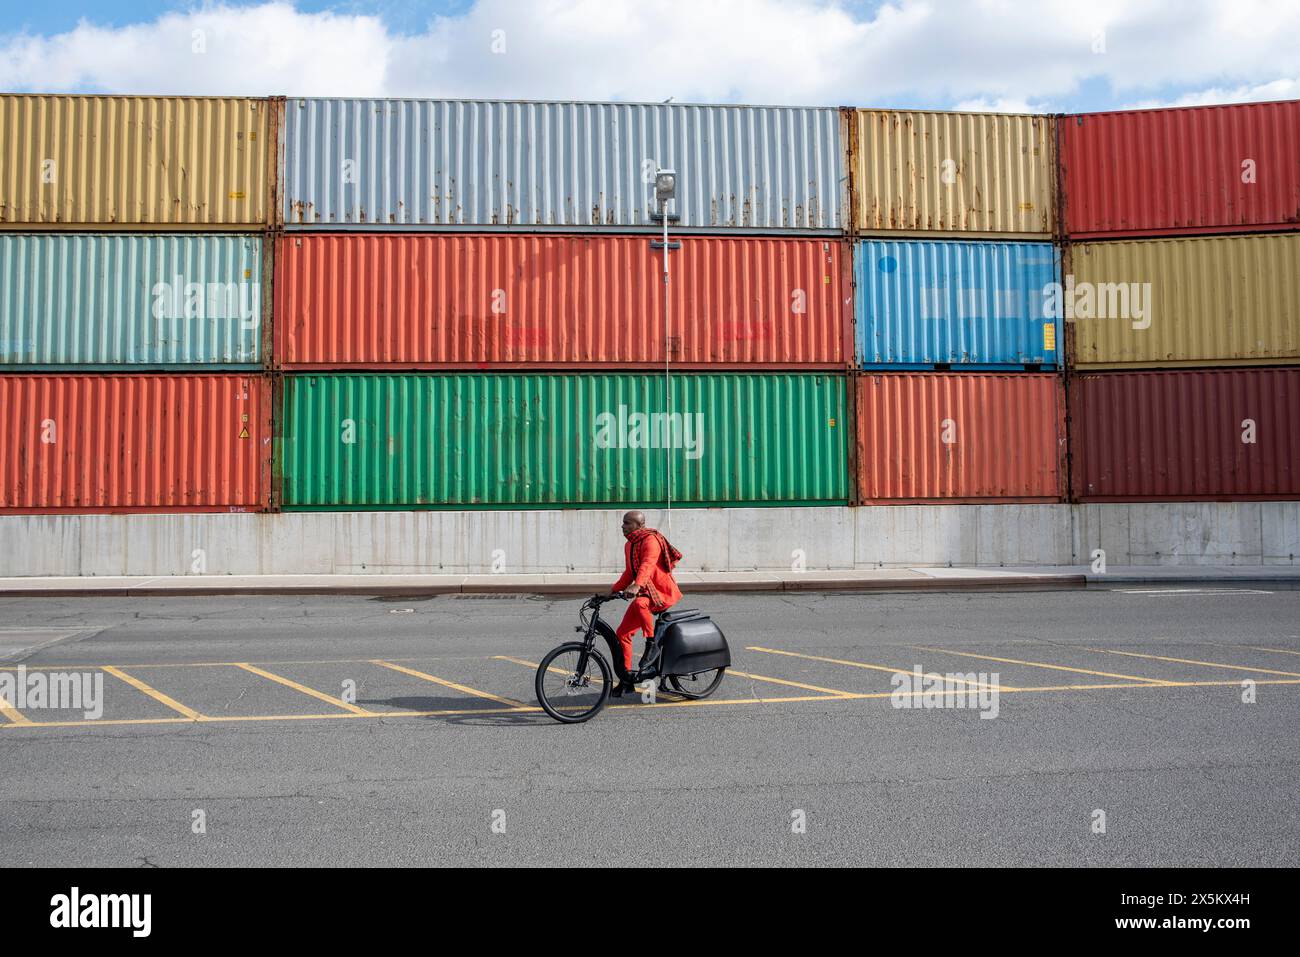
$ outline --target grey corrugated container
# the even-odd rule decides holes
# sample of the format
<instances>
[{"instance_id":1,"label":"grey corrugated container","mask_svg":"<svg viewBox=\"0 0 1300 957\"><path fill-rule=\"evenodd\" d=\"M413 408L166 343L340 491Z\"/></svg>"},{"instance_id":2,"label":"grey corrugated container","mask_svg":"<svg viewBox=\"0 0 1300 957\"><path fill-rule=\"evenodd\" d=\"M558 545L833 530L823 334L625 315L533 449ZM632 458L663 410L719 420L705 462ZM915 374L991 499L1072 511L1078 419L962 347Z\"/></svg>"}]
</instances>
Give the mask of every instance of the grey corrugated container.
<instances>
[{"instance_id":1,"label":"grey corrugated container","mask_svg":"<svg viewBox=\"0 0 1300 957\"><path fill-rule=\"evenodd\" d=\"M656 165L679 172L678 196L669 212L681 215L677 228L838 231L845 201L838 110L816 108L453 100L287 99L283 131L285 166L279 210L286 227L515 227L543 229L655 228L652 174Z\"/></svg>"}]
</instances>

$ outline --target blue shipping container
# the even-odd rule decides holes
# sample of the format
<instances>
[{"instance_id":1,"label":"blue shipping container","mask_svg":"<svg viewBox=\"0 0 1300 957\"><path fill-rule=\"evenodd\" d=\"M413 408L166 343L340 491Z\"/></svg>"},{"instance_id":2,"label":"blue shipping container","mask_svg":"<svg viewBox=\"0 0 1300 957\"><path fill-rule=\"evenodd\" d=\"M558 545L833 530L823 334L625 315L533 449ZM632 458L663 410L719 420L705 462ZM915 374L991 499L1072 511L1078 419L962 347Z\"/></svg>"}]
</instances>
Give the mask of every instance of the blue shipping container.
<instances>
[{"instance_id":1,"label":"blue shipping container","mask_svg":"<svg viewBox=\"0 0 1300 957\"><path fill-rule=\"evenodd\" d=\"M0 234L0 370L102 369L257 368L261 355L263 303L262 275L263 241L259 236L220 234L66 233Z\"/></svg>"},{"instance_id":2,"label":"blue shipping container","mask_svg":"<svg viewBox=\"0 0 1300 957\"><path fill-rule=\"evenodd\" d=\"M1058 321L1043 317L1046 290L1060 279L1060 256L1051 243L1022 242L894 240L872 239L854 244L856 350L858 363L864 368L927 369L942 366L967 369L1056 368L1058 364Z\"/></svg>"}]
</instances>

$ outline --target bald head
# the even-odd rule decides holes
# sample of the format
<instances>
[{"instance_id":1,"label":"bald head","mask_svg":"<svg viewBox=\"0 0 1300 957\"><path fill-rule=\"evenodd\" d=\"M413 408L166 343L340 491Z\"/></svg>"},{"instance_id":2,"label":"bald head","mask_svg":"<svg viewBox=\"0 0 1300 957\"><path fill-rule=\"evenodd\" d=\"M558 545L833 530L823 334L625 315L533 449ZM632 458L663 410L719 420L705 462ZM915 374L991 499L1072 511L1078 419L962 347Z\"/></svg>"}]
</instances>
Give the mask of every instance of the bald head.
<instances>
[{"instance_id":1,"label":"bald head","mask_svg":"<svg viewBox=\"0 0 1300 957\"><path fill-rule=\"evenodd\" d=\"M622 530L625 536L633 533L646 525L646 519L642 511L629 511L624 514L622 521Z\"/></svg>"}]
</instances>

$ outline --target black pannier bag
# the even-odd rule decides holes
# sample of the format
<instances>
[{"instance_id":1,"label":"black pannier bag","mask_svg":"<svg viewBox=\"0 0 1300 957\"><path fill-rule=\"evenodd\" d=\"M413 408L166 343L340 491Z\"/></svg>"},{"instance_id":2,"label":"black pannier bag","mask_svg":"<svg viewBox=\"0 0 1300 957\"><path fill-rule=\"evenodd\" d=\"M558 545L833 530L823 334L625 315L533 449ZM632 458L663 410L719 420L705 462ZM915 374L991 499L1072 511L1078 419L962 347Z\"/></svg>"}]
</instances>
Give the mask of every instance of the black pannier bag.
<instances>
[{"instance_id":1,"label":"black pannier bag","mask_svg":"<svg viewBox=\"0 0 1300 957\"><path fill-rule=\"evenodd\" d=\"M729 648L723 634L716 624L704 613L693 609L668 611L659 616L656 630L656 639L663 649L658 668L660 675L689 675L712 669L731 667Z\"/></svg>"}]
</instances>

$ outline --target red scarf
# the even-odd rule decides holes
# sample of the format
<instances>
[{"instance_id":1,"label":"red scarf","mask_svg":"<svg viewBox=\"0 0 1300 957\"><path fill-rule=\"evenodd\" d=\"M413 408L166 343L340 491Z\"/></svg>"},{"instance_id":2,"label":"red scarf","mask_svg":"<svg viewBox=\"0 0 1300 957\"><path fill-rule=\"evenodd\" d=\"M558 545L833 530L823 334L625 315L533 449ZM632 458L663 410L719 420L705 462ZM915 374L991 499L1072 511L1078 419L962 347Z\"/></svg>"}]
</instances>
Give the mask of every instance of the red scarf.
<instances>
[{"instance_id":1,"label":"red scarf","mask_svg":"<svg viewBox=\"0 0 1300 957\"><path fill-rule=\"evenodd\" d=\"M677 563L683 558L683 554L673 546L657 529L642 527L626 537L632 545L631 554L631 569L634 576L640 566L639 555L639 545L653 536L660 545L660 553L658 561L659 567L670 574ZM662 604L662 598L649 581L645 589L649 592L652 603L657 606Z\"/></svg>"}]
</instances>

